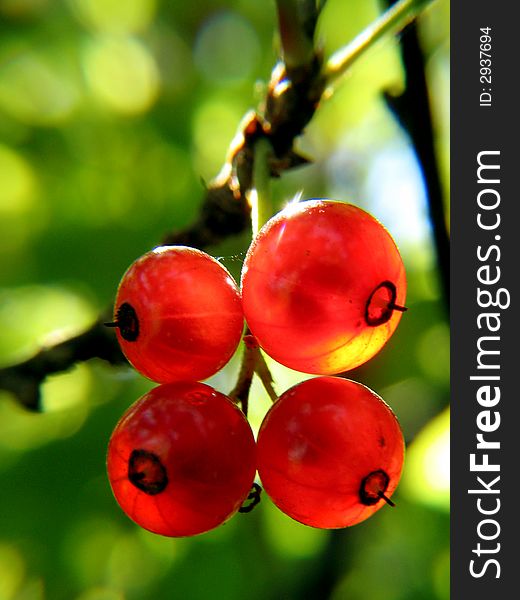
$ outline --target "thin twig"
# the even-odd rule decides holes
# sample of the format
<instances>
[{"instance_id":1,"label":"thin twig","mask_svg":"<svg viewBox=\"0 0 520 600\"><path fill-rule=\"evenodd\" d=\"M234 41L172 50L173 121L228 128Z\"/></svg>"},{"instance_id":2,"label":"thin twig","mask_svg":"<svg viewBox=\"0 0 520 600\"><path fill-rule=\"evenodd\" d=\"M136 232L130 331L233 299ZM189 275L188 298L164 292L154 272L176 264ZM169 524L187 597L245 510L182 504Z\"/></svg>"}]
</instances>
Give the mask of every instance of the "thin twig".
<instances>
[{"instance_id":1,"label":"thin twig","mask_svg":"<svg viewBox=\"0 0 520 600\"><path fill-rule=\"evenodd\" d=\"M340 49L329 58L325 68L325 76L330 84L346 73L355 62L369 49L374 46L377 41L386 36L395 35L404 29L431 0L399 0L344 48Z\"/></svg>"},{"instance_id":2,"label":"thin twig","mask_svg":"<svg viewBox=\"0 0 520 600\"><path fill-rule=\"evenodd\" d=\"M277 401L278 395L275 390L273 386L274 380L267 364L264 357L260 351L257 356L257 360L255 370L271 400L273 403Z\"/></svg>"},{"instance_id":3,"label":"thin twig","mask_svg":"<svg viewBox=\"0 0 520 600\"><path fill-rule=\"evenodd\" d=\"M269 159L272 154L272 148L267 138L263 138L258 140L255 146L252 188L249 193L249 202L251 206L252 228L252 234L253 238L257 235L262 226L270 219L273 213L273 207L270 189L270 174Z\"/></svg>"},{"instance_id":4,"label":"thin twig","mask_svg":"<svg viewBox=\"0 0 520 600\"><path fill-rule=\"evenodd\" d=\"M258 345L255 337L250 332L246 327L246 332L244 336L244 351L242 357L241 365L236 383L232 391L228 393L229 398L236 403L240 403L243 411L246 416L248 411L248 401L252 380L255 373L258 375L268 394L274 403L277 399L277 395L273 387L273 378Z\"/></svg>"},{"instance_id":5,"label":"thin twig","mask_svg":"<svg viewBox=\"0 0 520 600\"><path fill-rule=\"evenodd\" d=\"M259 350L258 345L247 329L244 339L244 349L241 362L241 365L235 386L227 396L236 403L240 403L243 412L247 417L248 409L248 402L250 389L255 371L255 367Z\"/></svg>"},{"instance_id":6,"label":"thin twig","mask_svg":"<svg viewBox=\"0 0 520 600\"><path fill-rule=\"evenodd\" d=\"M252 209L252 236L256 236L263 225L271 216L272 210L270 187L270 179L269 158L272 154L272 148L267 138L261 138L256 141L254 149L251 188L248 195ZM236 385L229 395L233 400L241 403L243 412L247 415L249 393L254 373L259 373L259 365L265 365L260 377L269 394L272 390L272 378L261 354L259 346L255 338L247 327L244 339L245 349L242 357L242 361Z\"/></svg>"}]
</instances>

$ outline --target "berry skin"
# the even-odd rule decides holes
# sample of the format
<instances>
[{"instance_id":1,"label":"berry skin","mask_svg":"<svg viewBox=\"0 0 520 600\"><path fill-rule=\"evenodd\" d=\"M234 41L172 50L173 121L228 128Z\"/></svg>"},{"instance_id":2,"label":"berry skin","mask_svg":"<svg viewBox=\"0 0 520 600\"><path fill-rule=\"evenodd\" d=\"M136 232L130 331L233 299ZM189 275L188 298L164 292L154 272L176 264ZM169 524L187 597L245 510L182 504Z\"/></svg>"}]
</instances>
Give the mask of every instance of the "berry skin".
<instances>
[{"instance_id":1,"label":"berry skin","mask_svg":"<svg viewBox=\"0 0 520 600\"><path fill-rule=\"evenodd\" d=\"M133 263L125 273L119 285L115 304L114 323L108 324L117 328L117 336L122 350L128 360L141 374L158 383L167 383L183 380L201 380L212 376L228 362L238 346L243 330L243 317L239 291L229 272L215 259L202 251L182 246L158 247L144 255Z\"/></svg>"},{"instance_id":2,"label":"berry skin","mask_svg":"<svg viewBox=\"0 0 520 600\"><path fill-rule=\"evenodd\" d=\"M264 351L281 364L301 372L323 375L336 374L359 366L374 356L393 334L401 317L406 290L405 270L397 247L388 232L375 218L356 206L331 200L314 200L292 205L271 219L261 230L247 253L242 272L242 296L244 315L251 331Z\"/></svg>"},{"instance_id":3,"label":"berry skin","mask_svg":"<svg viewBox=\"0 0 520 600\"><path fill-rule=\"evenodd\" d=\"M250 426L244 415L227 397L205 384L180 382L158 386L144 395L123 415L110 438L107 457L107 469L111 487L117 501L125 513L140 526L155 533L173 537L192 536L215 528L236 513L250 492L256 471L255 442Z\"/></svg>"},{"instance_id":4,"label":"berry skin","mask_svg":"<svg viewBox=\"0 0 520 600\"><path fill-rule=\"evenodd\" d=\"M366 519L388 502L399 481L404 457L404 441L397 419L381 398L368 388L354 381L333 377L319 377L302 382L286 391L270 409L261 426L257 442L258 472L266 492L279 509L301 523L319 528L340 528L353 525Z\"/></svg>"}]
</instances>

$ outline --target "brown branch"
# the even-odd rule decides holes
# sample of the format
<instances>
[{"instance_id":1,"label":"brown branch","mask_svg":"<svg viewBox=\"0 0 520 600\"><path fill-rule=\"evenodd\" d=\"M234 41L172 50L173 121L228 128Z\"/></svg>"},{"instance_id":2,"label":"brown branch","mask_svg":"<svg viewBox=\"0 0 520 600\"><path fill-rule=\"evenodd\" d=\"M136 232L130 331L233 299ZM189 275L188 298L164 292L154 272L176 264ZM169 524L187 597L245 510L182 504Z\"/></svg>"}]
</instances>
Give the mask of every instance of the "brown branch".
<instances>
[{"instance_id":1,"label":"brown branch","mask_svg":"<svg viewBox=\"0 0 520 600\"><path fill-rule=\"evenodd\" d=\"M248 228L250 223L250 209L244 197L236 198L228 182L216 185L210 185L207 189L197 220L191 225L185 229L167 233L161 241L161 245L179 245L188 246L200 249L204 249L217 244L228 237L239 234Z\"/></svg>"},{"instance_id":2,"label":"brown branch","mask_svg":"<svg viewBox=\"0 0 520 600\"><path fill-rule=\"evenodd\" d=\"M254 146L255 141L264 134L258 115L252 110L243 118L239 131L231 144L226 161L220 173L208 186L197 220L186 229L166 234L161 243L165 245L184 245L202 249L215 244L230 236L238 234L250 227L251 221L251 210L247 200L247 192L251 185L253 168Z\"/></svg>"},{"instance_id":3,"label":"brown branch","mask_svg":"<svg viewBox=\"0 0 520 600\"><path fill-rule=\"evenodd\" d=\"M325 90L326 82L321 53L315 50L311 52L317 19L325 0L279 0L279 10L282 53L290 58L287 65L280 61L273 69L265 99L259 111L248 113L244 118L221 172L208 186L197 220L185 229L167 233L160 243L167 245L185 245L203 249L216 244L230 236L239 234L251 226L251 210L246 197L252 182L255 144L260 137L266 137L274 151L269 164L271 177L278 177L282 172L305 164L310 161L295 150L294 143L314 115ZM448 243L442 207L442 198L433 148L433 134L424 78L424 64L417 41L411 40L406 47L403 34L403 59L407 75L407 88L400 98L387 97L387 101L410 134L420 160L429 192L429 201L441 269L447 282L446 272ZM23 406L34 409L39 407L39 386L47 375L66 370L79 361L100 358L112 364L122 364L126 361L120 351L114 334L102 325L111 318L102 318L87 331L56 346L44 349L29 360L0 370L0 388L11 392ZM291 21L290 10L298 12Z\"/></svg>"},{"instance_id":4,"label":"brown branch","mask_svg":"<svg viewBox=\"0 0 520 600\"><path fill-rule=\"evenodd\" d=\"M75 337L48 348L42 350L29 359L16 365L0 369L0 388L13 394L22 405L31 410L38 410L40 406L40 385L48 375L68 370L77 362L84 361L95 357L107 361L113 365L125 364L126 360L121 351L116 338L103 324L103 320L99 320L86 331Z\"/></svg>"},{"instance_id":5,"label":"brown branch","mask_svg":"<svg viewBox=\"0 0 520 600\"><path fill-rule=\"evenodd\" d=\"M216 244L228 237L242 232L250 227L251 213L246 194L251 186L255 142L263 135L269 140L273 149L273 157L269 164L272 177L278 177L282 172L310 162L293 149L294 143L314 114L324 89L325 83L321 73L322 60L318 53L309 53L308 60L288 69L281 62L273 69L265 100L259 112L251 112L245 116L238 133L230 148L226 162L220 174L208 186L197 220L185 229L167 233L160 242L165 245L185 245L202 249ZM56 346L45 348L29 360L0 370L0 389L10 391L22 405L32 409L39 408L39 387L47 375L67 370L77 362L97 358L116 364L124 363L125 359L119 349L114 333L102 325L111 318L101 319L87 331ZM306 36L312 40L321 4L309 0L300 0L295 5L304 17L298 19Z\"/></svg>"}]
</instances>

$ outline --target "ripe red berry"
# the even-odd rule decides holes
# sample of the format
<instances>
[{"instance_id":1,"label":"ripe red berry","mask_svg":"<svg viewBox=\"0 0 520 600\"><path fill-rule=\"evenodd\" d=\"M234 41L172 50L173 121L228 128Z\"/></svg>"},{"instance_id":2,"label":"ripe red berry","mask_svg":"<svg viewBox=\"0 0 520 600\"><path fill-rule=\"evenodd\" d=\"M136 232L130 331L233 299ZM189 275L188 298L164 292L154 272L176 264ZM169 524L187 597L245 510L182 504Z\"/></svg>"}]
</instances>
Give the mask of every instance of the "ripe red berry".
<instances>
[{"instance_id":1,"label":"ripe red berry","mask_svg":"<svg viewBox=\"0 0 520 600\"><path fill-rule=\"evenodd\" d=\"M239 344L243 329L243 317L239 291L229 272L215 259L202 251L182 246L159 247L138 259L128 269L121 280L116 297L114 323L108 324L117 327L117 336L122 350L129 361L138 371L150 379L159 383L166 383L182 380L203 380L214 374L228 362Z\"/></svg>"},{"instance_id":2,"label":"ripe red berry","mask_svg":"<svg viewBox=\"0 0 520 600\"><path fill-rule=\"evenodd\" d=\"M280 510L301 523L320 528L340 528L356 524L366 519L388 502L399 481L404 457L404 441L397 419L383 400L367 387L352 381L335 377L319 377L302 382L286 391L270 409L261 426L257 441L258 472L265 490Z\"/></svg>"},{"instance_id":3,"label":"ripe red berry","mask_svg":"<svg viewBox=\"0 0 520 600\"><path fill-rule=\"evenodd\" d=\"M245 318L252 332L265 352L282 364L302 372L326 375L346 371L362 364L374 356L392 335L400 320L406 291L405 271L398 249L386 229L373 217L356 206L329 200L314 200L292 205L269 221L261 230L247 253L242 272L242 298Z\"/></svg>"},{"instance_id":4,"label":"ripe red berry","mask_svg":"<svg viewBox=\"0 0 520 600\"><path fill-rule=\"evenodd\" d=\"M249 494L256 471L255 442L250 426L244 415L227 397L205 384L180 382L156 387L131 406L116 426L109 443L107 459L108 476L116 499L125 513L143 528L162 535L178 537L195 535L213 529L231 517L240 507Z\"/></svg>"}]
</instances>

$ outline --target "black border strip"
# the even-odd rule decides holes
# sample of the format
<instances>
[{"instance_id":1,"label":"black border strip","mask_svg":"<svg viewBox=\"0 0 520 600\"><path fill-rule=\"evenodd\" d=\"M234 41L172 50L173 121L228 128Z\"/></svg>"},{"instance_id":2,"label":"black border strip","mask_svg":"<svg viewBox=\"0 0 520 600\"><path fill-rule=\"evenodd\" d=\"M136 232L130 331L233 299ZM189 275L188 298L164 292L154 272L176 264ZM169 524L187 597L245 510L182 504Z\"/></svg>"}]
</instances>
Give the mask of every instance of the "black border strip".
<instances>
[{"instance_id":1,"label":"black border strip","mask_svg":"<svg viewBox=\"0 0 520 600\"><path fill-rule=\"evenodd\" d=\"M451 597L457 600L497 598L491 595L502 591L505 598L517 592L517 533L520 529L515 495L520 446L519 423L520 329L515 318L520 270L520 228L516 208L520 205L517 178L520 173L520 145L517 88L520 33L515 16L510 13L515 3L474 1L451 3L451 377L452 385L451 438ZM480 28L491 27L491 82L481 78L487 57L480 55ZM477 449L478 433L487 446ZM480 153L480 163L500 168L484 168L478 173ZM499 471L485 469L486 461ZM476 465L471 469L471 454ZM497 305L484 307L490 301Z\"/></svg>"}]
</instances>

